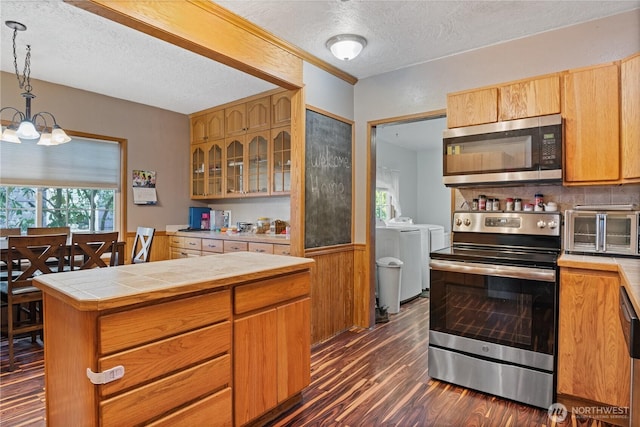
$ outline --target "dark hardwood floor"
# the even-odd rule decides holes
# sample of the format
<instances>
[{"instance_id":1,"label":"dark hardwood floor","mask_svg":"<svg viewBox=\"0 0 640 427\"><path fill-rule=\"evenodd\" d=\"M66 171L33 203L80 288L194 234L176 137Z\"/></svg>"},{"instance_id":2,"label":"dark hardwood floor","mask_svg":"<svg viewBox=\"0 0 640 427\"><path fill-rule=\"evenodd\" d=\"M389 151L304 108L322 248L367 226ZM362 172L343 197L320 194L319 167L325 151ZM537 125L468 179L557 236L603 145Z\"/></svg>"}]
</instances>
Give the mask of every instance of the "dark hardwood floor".
<instances>
[{"instance_id":1,"label":"dark hardwood floor","mask_svg":"<svg viewBox=\"0 0 640 427\"><path fill-rule=\"evenodd\" d=\"M571 418L562 423L551 422L546 411L430 379L427 370L428 319L428 299L419 298L402 306L400 314L392 315L390 322L376 325L372 330L353 329L312 348L312 383L303 393L302 403L280 416L270 426L434 426L476 427L483 426L544 427L565 426L602 427L610 425L599 421ZM0 426L45 426L43 352L41 345L24 338L17 345L17 369L13 372L7 372L8 365L6 340L1 341L0 376Z\"/></svg>"}]
</instances>

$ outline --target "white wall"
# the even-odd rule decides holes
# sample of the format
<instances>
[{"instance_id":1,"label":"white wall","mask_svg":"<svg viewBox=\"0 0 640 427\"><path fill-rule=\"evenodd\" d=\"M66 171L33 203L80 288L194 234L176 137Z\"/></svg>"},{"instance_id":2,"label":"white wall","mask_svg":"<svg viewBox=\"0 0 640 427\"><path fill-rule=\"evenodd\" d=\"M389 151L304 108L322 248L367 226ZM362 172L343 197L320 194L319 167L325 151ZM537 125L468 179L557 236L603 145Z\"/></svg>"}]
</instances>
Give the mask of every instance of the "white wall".
<instances>
[{"instance_id":1,"label":"white wall","mask_svg":"<svg viewBox=\"0 0 640 427\"><path fill-rule=\"evenodd\" d=\"M640 50L640 38L637 33L640 26L640 13L636 10L630 12L470 52L418 65L401 70L361 80L355 86L356 151L354 168L356 173L355 192L355 218L363 218L366 210L366 190L367 186L366 165L367 150L366 129L368 121L438 110L446 107L446 93L482 86L620 59ZM366 233L364 220L356 223L356 243L366 242Z\"/></svg>"},{"instance_id":2,"label":"white wall","mask_svg":"<svg viewBox=\"0 0 640 427\"><path fill-rule=\"evenodd\" d=\"M399 175L399 195L401 211L401 216L417 219L417 185L418 187L416 152L387 143L383 142L377 142L376 147L376 154L378 167L384 167L388 169L398 171Z\"/></svg>"},{"instance_id":3,"label":"white wall","mask_svg":"<svg viewBox=\"0 0 640 427\"><path fill-rule=\"evenodd\" d=\"M331 113L343 118L350 120L354 120L354 86L324 71L309 63L303 62L303 81L305 85L305 101L308 106L312 106Z\"/></svg>"}]
</instances>

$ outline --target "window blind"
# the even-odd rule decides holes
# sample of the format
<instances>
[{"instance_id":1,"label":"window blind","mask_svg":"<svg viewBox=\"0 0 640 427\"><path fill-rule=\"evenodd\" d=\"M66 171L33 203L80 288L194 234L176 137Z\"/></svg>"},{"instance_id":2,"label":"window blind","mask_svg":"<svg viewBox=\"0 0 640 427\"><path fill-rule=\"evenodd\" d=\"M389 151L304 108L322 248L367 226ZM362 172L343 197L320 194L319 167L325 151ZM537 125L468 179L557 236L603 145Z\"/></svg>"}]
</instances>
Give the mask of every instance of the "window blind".
<instances>
[{"instance_id":1,"label":"window blind","mask_svg":"<svg viewBox=\"0 0 640 427\"><path fill-rule=\"evenodd\" d=\"M35 141L30 141L19 144L0 142L0 185L90 188L103 188L118 189L120 179L120 145L116 142L73 137L72 141L65 144L54 146L45 146L37 145Z\"/></svg>"}]
</instances>

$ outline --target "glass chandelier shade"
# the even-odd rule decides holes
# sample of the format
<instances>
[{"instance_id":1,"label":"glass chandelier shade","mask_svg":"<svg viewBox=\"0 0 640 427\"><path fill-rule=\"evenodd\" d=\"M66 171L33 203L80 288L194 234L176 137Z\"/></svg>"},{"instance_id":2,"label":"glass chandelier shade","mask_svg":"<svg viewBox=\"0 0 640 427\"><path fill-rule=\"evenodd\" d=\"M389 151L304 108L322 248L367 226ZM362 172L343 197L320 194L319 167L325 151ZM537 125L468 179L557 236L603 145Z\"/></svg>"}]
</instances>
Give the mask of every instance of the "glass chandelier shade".
<instances>
[{"instance_id":1,"label":"glass chandelier shade","mask_svg":"<svg viewBox=\"0 0 640 427\"><path fill-rule=\"evenodd\" d=\"M26 91L20 95L25 99L25 110L23 112L13 107L5 107L0 109L0 113L10 110L14 112L11 120L11 124L4 128L0 137L0 141L15 143L21 143L23 140L28 141L37 139L39 145L57 145L71 141L71 139L62 128L58 125L54 116L48 112L41 112L31 115L31 100L36 97L31 93L30 74L30 69L31 47L27 44L27 51L25 59L24 74L22 75L18 72L16 48L16 41L17 31L26 31L26 26L16 21L5 21L6 25L13 30L13 52L15 72L20 88ZM50 127L45 116L49 117L53 123ZM43 123L38 127L38 119ZM50 133L46 131L50 129Z\"/></svg>"}]
</instances>

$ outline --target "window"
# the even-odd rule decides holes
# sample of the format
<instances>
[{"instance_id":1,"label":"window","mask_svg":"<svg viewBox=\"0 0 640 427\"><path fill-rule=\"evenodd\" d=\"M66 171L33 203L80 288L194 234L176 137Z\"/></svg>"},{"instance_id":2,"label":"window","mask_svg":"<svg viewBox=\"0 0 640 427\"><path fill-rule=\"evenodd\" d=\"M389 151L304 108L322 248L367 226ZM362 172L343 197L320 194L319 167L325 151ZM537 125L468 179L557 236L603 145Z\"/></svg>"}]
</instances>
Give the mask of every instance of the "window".
<instances>
[{"instance_id":1,"label":"window","mask_svg":"<svg viewBox=\"0 0 640 427\"><path fill-rule=\"evenodd\" d=\"M124 216L125 199L120 187L123 180L122 168L125 163L126 140L106 137L98 139L86 137L80 133L67 132L74 139L66 144L48 147L29 142L18 144L2 144L2 154L0 158L0 227L20 227L24 232L29 227L69 226L72 231L121 231L125 229Z\"/></svg>"},{"instance_id":2,"label":"window","mask_svg":"<svg viewBox=\"0 0 640 427\"><path fill-rule=\"evenodd\" d=\"M103 189L75 188L41 188L0 186L0 228L20 227L24 233L28 227L46 227L69 226L72 231L115 231L115 190Z\"/></svg>"},{"instance_id":3,"label":"window","mask_svg":"<svg viewBox=\"0 0 640 427\"><path fill-rule=\"evenodd\" d=\"M381 188L376 188L376 201L375 206L376 218L388 220L394 217L391 214L392 210L391 201L391 197L387 189Z\"/></svg>"}]
</instances>

